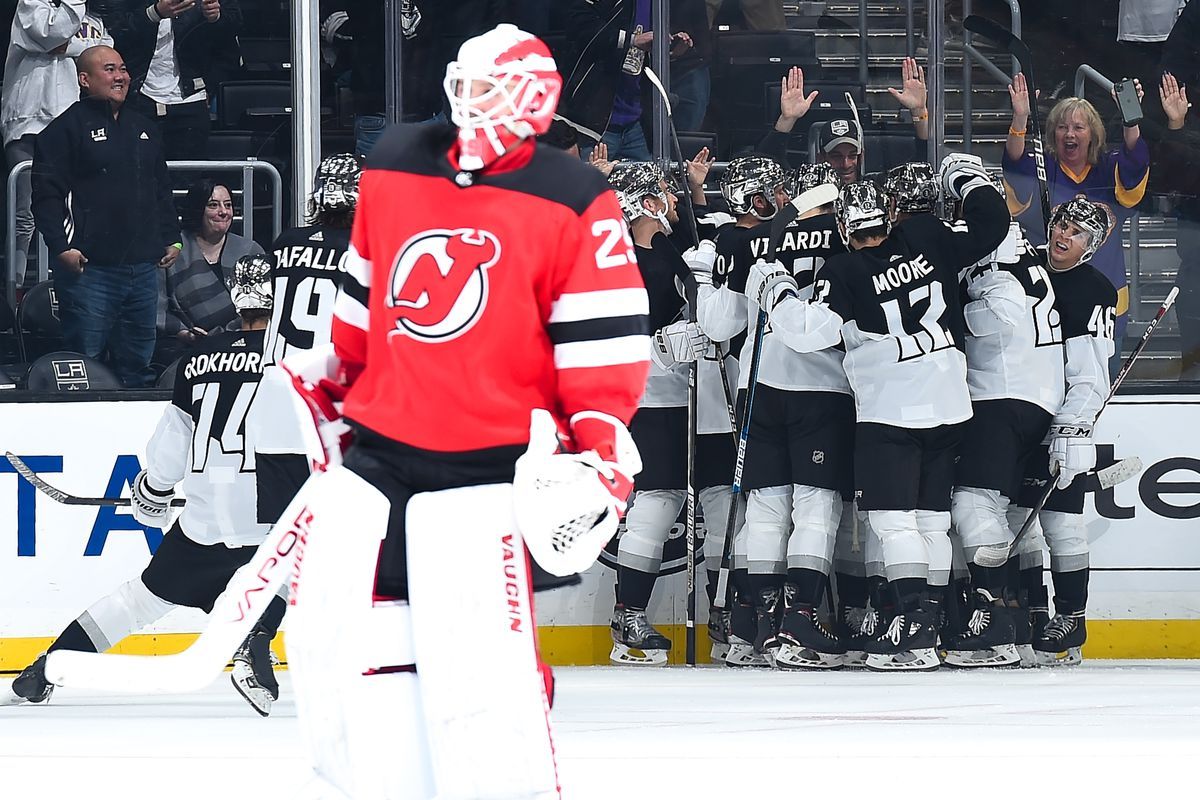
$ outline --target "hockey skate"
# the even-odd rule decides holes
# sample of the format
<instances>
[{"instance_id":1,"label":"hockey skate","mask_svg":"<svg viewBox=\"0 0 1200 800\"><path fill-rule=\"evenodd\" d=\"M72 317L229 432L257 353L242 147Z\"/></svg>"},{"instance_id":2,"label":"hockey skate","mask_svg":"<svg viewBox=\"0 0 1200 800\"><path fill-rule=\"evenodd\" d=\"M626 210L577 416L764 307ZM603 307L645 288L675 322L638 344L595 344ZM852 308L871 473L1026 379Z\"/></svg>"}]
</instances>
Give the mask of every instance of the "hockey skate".
<instances>
[{"instance_id":1,"label":"hockey skate","mask_svg":"<svg viewBox=\"0 0 1200 800\"><path fill-rule=\"evenodd\" d=\"M840 611L840 619L838 623L838 637L846 649L843 659L844 667L865 667L867 654L865 650L866 642L875 636L880 622L878 613L873 609L843 606Z\"/></svg>"},{"instance_id":2,"label":"hockey skate","mask_svg":"<svg viewBox=\"0 0 1200 800\"><path fill-rule=\"evenodd\" d=\"M754 652L763 657L768 665L774 667L775 661L780 645L778 634L782 609L781 592L778 588L771 587L762 590L755 605L756 625L757 629L754 641Z\"/></svg>"},{"instance_id":3,"label":"hockey skate","mask_svg":"<svg viewBox=\"0 0 1200 800\"><path fill-rule=\"evenodd\" d=\"M755 651L753 642L757 633L756 614L754 606L750 605L739 599L731 611L730 630L728 641L728 650L724 659L725 665L733 667L766 667L770 666L763 655Z\"/></svg>"},{"instance_id":4,"label":"hockey skate","mask_svg":"<svg viewBox=\"0 0 1200 800\"><path fill-rule=\"evenodd\" d=\"M896 615L882 634L868 641L866 645L866 668L876 671L926 671L938 669L941 663L936 649L937 631L930 613L922 609Z\"/></svg>"},{"instance_id":5,"label":"hockey skate","mask_svg":"<svg viewBox=\"0 0 1200 800\"><path fill-rule=\"evenodd\" d=\"M279 698L279 685L274 673L274 667L279 661L270 649L271 637L265 632L253 631L234 654L231 681L235 688L257 713L264 717L269 715L273 702Z\"/></svg>"},{"instance_id":6,"label":"hockey skate","mask_svg":"<svg viewBox=\"0 0 1200 800\"><path fill-rule=\"evenodd\" d=\"M1032 646L1039 666L1072 666L1082 662L1081 648L1086 640L1086 623L1083 611L1069 614L1057 614L1045 627L1041 634L1033 638Z\"/></svg>"},{"instance_id":7,"label":"hockey skate","mask_svg":"<svg viewBox=\"0 0 1200 800\"><path fill-rule=\"evenodd\" d=\"M1037 668L1040 664L1032 642L1040 638L1050 620L1048 608L1044 607L1033 607L1028 609L1027 617L1028 621L1026 628L1017 627L1018 639L1017 649L1022 668Z\"/></svg>"},{"instance_id":8,"label":"hockey skate","mask_svg":"<svg viewBox=\"0 0 1200 800\"><path fill-rule=\"evenodd\" d=\"M723 662L729 650L730 623L731 612L724 609L710 609L708 627L708 632L711 645L710 657L713 662Z\"/></svg>"},{"instance_id":9,"label":"hockey skate","mask_svg":"<svg viewBox=\"0 0 1200 800\"><path fill-rule=\"evenodd\" d=\"M945 663L950 666L968 668L1010 666L1018 664L1020 660L1015 643L1015 632L1010 609L996 604L995 598L983 589L977 591L975 606L968 619L965 630L952 637L946 648Z\"/></svg>"},{"instance_id":10,"label":"hockey skate","mask_svg":"<svg viewBox=\"0 0 1200 800\"><path fill-rule=\"evenodd\" d=\"M813 606L806 604L793 604L794 587L786 585L784 589L784 599L785 611L778 635L780 645L775 657L775 666L784 669L837 669L844 666L845 648L833 633L826 629L819 619Z\"/></svg>"},{"instance_id":11,"label":"hockey skate","mask_svg":"<svg viewBox=\"0 0 1200 800\"><path fill-rule=\"evenodd\" d=\"M0 695L0 705L17 705L25 703L42 703L48 701L52 694L55 686L47 681L45 677L46 654L41 654L31 665L26 668L12 681L8 692Z\"/></svg>"},{"instance_id":12,"label":"hockey skate","mask_svg":"<svg viewBox=\"0 0 1200 800\"><path fill-rule=\"evenodd\" d=\"M613 647L610 653L610 662L616 665L638 665L661 666L667 664L667 655L672 643L649 623L645 610L626 608L618 604L614 608L611 624Z\"/></svg>"}]
</instances>

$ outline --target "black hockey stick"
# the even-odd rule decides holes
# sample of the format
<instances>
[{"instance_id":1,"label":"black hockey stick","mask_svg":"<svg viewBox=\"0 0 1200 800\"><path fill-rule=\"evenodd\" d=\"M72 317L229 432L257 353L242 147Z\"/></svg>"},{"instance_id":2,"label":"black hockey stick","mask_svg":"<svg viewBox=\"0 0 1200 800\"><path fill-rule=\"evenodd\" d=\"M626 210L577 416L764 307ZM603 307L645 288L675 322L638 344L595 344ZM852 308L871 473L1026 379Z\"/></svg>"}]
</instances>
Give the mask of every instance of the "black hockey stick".
<instances>
[{"instance_id":1,"label":"black hockey stick","mask_svg":"<svg viewBox=\"0 0 1200 800\"><path fill-rule=\"evenodd\" d=\"M731 503L726 523L724 549L713 605L720 610L728 606L729 559L739 497L742 493L742 479L749 432L749 428L759 369L763 338L767 321L767 311L760 307L757 313L755 335L747 344L751 349L746 396L740 411L740 427L731 493ZM799 215L799 208L789 201L772 219L768 240L766 260L773 261L786 229Z\"/></svg>"},{"instance_id":2,"label":"black hockey stick","mask_svg":"<svg viewBox=\"0 0 1200 800\"><path fill-rule=\"evenodd\" d=\"M125 507L131 505L131 499L124 497L111 498L101 497L79 497L52 486L31 469L20 457L10 452L6 452L5 457L18 473L39 491L60 503L66 505ZM186 499L178 498L171 501L171 507L181 507L185 505Z\"/></svg>"},{"instance_id":3,"label":"black hockey stick","mask_svg":"<svg viewBox=\"0 0 1200 800\"><path fill-rule=\"evenodd\" d=\"M1052 472L1034 507L1011 543L1007 548L999 548L999 552L981 548L974 556L975 563L985 567L1002 566L1015 551L1019 543L1032 527L1056 486L1056 473ZM1131 370L1134 364L1146 347L1152 335L1163 318L1173 305L1179 291L1176 285L1171 290L1153 319L1149 323L1138 344L1124 363L1113 382L1109 392L1097 413L1093 424L1098 420ZM1136 465L1133 475L1140 471L1140 458L1134 466L1134 459L1127 459L1105 469L1111 470L1129 463L1119 474L1115 472L1110 480L1114 480Z\"/></svg>"},{"instance_id":4,"label":"black hockey stick","mask_svg":"<svg viewBox=\"0 0 1200 800\"><path fill-rule=\"evenodd\" d=\"M1030 112L1029 116L1030 136L1036 168L1044 226L1048 237L1051 209L1038 103L1038 91L1034 74L1032 54L1025 42L1004 27L989 19L972 14L964 19L963 24L965 29L988 39L1001 47L1019 62L1026 81L1029 97Z\"/></svg>"}]
</instances>

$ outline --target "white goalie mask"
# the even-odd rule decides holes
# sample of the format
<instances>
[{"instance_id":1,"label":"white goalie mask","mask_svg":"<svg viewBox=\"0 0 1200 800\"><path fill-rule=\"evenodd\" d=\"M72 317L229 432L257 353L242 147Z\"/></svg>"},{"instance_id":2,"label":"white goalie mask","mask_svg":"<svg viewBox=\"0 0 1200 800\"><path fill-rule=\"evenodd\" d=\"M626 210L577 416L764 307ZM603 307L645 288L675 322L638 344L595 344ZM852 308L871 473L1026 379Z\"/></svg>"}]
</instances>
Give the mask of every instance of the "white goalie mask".
<instances>
[{"instance_id":1,"label":"white goalie mask","mask_svg":"<svg viewBox=\"0 0 1200 800\"><path fill-rule=\"evenodd\" d=\"M271 311L273 307L272 262L264 254L252 254L240 257L235 264L232 278L229 287L231 298L236 311Z\"/></svg>"}]
</instances>

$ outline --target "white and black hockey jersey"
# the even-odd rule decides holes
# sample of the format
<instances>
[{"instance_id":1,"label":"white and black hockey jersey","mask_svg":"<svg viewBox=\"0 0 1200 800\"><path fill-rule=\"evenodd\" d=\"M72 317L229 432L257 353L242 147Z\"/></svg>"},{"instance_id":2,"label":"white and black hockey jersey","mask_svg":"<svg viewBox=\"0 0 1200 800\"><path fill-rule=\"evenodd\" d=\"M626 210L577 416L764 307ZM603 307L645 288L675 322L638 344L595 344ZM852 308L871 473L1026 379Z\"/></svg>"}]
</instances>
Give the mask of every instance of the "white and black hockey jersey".
<instances>
[{"instance_id":1,"label":"white and black hockey jersey","mask_svg":"<svg viewBox=\"0 0 1200 800\"><path fill-rule=\"evenodd\" d=\"M705 288L698 304L698 323L712 339L730 339L745 330L749 339L756 334L758 306L744 295L750 267L760 258L765 258L769 247L770 221L751 227L728 229L717 241L717 258L712 289ZM784 341L771 335L769 326L763 339L758 376L758 383L786 391L829 391L849 394L850 390L842 364L844 353L840 348L800 353L788 347ZM831 213L795 220L785 229L775 257L795 278L804 300L810 296L815 277L827 258L846 251L836 231L836 223ZM746 357L740 371L739 388L748 387L749 350L745 350Z\"/></svg>"},{"instance_id":2,"label":"white and black hockey jersey","mask_svg":"<svg viewBox=\"0 0 1200 800\"><path fill-rule=\"evenodd\" d=\"M297 349L307 351L330 342L334 304L349 248L350 229L315 226L308 226L285 230L272 245L274 308L267 335L266 364L274 364L286 357L289 351Z\"/></svg>"},{"instance_id":3,"label":"white and black hockey jersey","mask_svg":"<svg viewBox=\"0 0 1200 800\"><path fill-rule=\"evenodd\" d=\"M656 234L653 248L635 247L638 265L648 294L650 310L649 324L651 334L672 322L686 318L688 310L676 287L676 273L679 268L686 270L680 254L663 234ZM701 434L730 433L731 426L718 363L715 359L700 359L698 363L697 384L697 432ZM686 363L678 363L669 368L662 368L652 358L644 394L639 403L639 408L673 408L686 406L690 366ZM731 380L736 383L737 363L732 357L727 357L726 368Z\"/></svg>"},{"instance_id":4,"label":"white and black hockey jersey","mask_svg":"<svg viewBox=\"0 0 1200 800\"><path fill-rule=\"evenodd\" d=\"M259 545L270 529L257 521L256 482L254 452L245 446L245 417L258 388L262 372L264 331L219 332L205 338L198 348L183 359L178 366L172 398L147 446L147 469L156 486L174 486L181 482L187 502L178 522L186 537L202 545L222 544L232 547Z\"/></svg>"},{"instance_id":5,"label":"white and black hockey jersey","mask_svg":"<svg viewBox=\"0 0 1200 800\"><path fill-rule=\"evenodd\" d=\"M995 250L1006 236L1009 216L1004 200L991 186L971 190L963 204L963 219L949 226L931 214L919 214L900 222L880 245L830 257L821 272L809 304L793 298L781 301L770 315L773 334L801 352L845 344L844 367L855 397L857 420L919 430L964 421L972 415L963 350L963 318L958 287L959 270Z\"/></svg>"},{"instance_id":6,"label":"white and black hockey jersey","mask_svg":"<svg viewBox=\"0 0 1200 800\"><path fill-rule=\"evenodd\" d=\"M968 382L972 401L1015 399L1035 404L1053 415L1063 403L1065 381L1064 374L1063 332L1058 304L1076 302L1074 298L1058 299L1042 257L1028 241L1018 223L1012 221L1006 238L999 248L979 263L962 271L961 286L966 332L965 344Z\"/></svg>"},{"instance_id":7,"label":"white and black hockey jersey","mask_svg":"<svg viewBox=\"0 0 1200 800\"><path fill-rule=\"evenodd\" d=\"M1114 336L1117 296L1112 282L1088 262L1063 271L1047 269L1054 290L1064 343L1065 361L1065 394L1062 405L1055 413L1054 422L1058 424L1089 426L1093 424L1110 388L1108 363L1115 350ZM1042 247L1037 249L1043 257L1046 249Z\"/></svg>"}]
</instances>

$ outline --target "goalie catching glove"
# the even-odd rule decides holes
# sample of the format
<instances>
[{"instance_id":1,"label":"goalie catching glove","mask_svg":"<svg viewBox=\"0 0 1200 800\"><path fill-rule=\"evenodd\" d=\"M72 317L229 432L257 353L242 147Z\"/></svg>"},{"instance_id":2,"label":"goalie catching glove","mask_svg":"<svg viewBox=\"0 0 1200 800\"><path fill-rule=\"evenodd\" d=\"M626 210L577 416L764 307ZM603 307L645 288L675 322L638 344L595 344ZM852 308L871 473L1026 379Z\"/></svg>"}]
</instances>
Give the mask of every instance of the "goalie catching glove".
<instances>
[{"instance_id":1,"label":"goalie catching glove","mask_svg":"<svg viewBox=\"0 0 1200 800\"><path fill-rule=\"evenodd\" d=\"M641 458L625 425L612 416L594 411L579 412L572 417L570 443L564 442L553 417L545 409L534 409L531 415L530 442L527 450L516 462L513 490L515 520L532 556L545 571L558 576L571 575L589 568L615 533L633 488L633 477L641 471ZM565 445L579 452L562 452Z\"/></svg>"},{"instance_id":2,"label":"goalie catching glove","mask_svg":"<svg viewBox=\"0 0 1200 800\"><path fill-rule=\"evenodd\" d=\"M172 510L171 503L176 494L174 486L159 488L153 485L149 478L148 470L144 469L138 473L132 486L131 499L132 516L139 524L164 530L169 529Z\"/></svg>"},{"instance_id":3,"label":"goalie catching glove","mask_svg":"<svg viewBox=\"0 0 1200 800\"><path fill-rule=\"evenodd\" d=\"M1096 452L1092 437L1092 429L1091 425L1052 424L1048 432L1051 476L1057 476L1056 484L1059 489L1067 489L1077 476L1093 469L1096 464Z\"/></svg>"}]
</instances>

